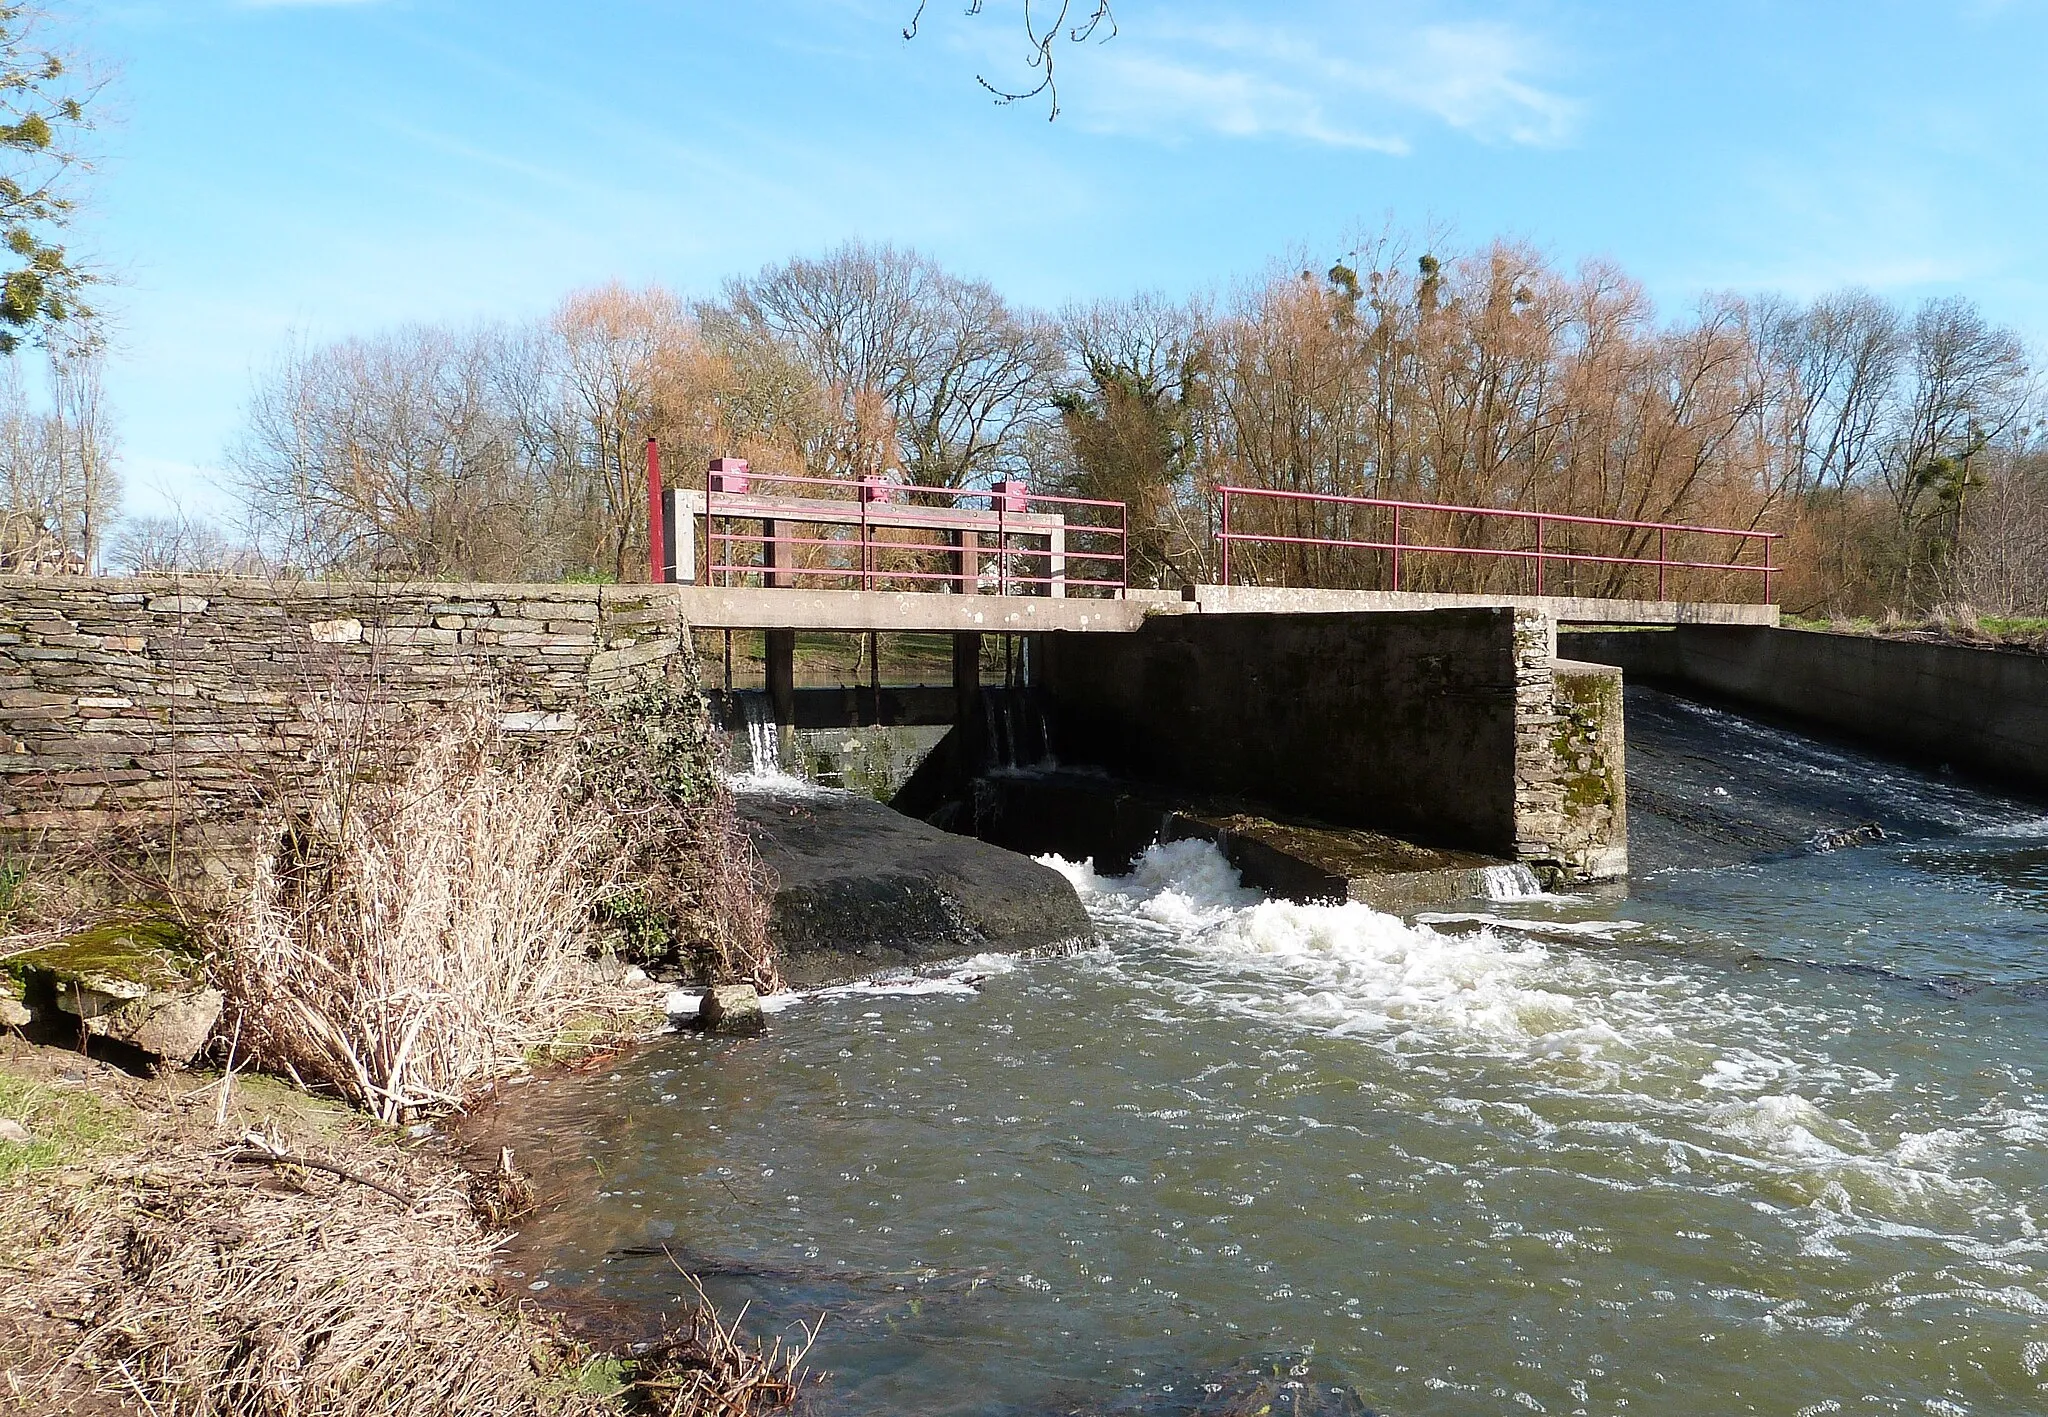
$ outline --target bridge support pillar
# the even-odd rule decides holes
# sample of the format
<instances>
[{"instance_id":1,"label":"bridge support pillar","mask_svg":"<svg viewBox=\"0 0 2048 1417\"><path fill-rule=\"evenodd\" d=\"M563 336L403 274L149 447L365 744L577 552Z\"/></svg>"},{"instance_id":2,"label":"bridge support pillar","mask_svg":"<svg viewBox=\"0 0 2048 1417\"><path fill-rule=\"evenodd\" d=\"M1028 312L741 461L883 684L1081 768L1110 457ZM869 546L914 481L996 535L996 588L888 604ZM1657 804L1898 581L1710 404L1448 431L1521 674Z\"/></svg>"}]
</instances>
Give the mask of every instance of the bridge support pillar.
<instances>
[{"instance_id":1,"label":"bridge support pillar","mask_svg":"<svg viewBox=\"0 0 2048 1417\"><path fill-rule=\"evenodd\" d=\"M960 633L953 636L953 677L957 715L962 722L978 722L975 716L978 711L980 691L980 667L982 636L978 633Z\"/></svg>"},{"instance_id":2,"label":"bridge support pillar","mask_svg":"<svg viewBox=\"0 0 2048 1417\"><path fill-rule=\"evenodd\" d=\"M763 585L771 587L779 587L794 583L785 572L785 565L794 559L784 554L777 541L777 521L764 518L761 522L763 569Z\"/></svg>"},{"instance_id":3,"label":"bridge support pillar","mask_svg":"<svg viewBox=\"0 0 2048 1417\"><path fill-rule=\"evenodd\" d=\"M770 630L764 633L766 684L774 722L779 726L793 726L795 719L794 651L796 633L792 630Z\"/></svg>"},{"instance_id":4,"label":"bridge support pillar","mask_svg":"<svg viewBox=\"0 0 2048 1417\"><path fill-rule=\"evenodd\" d=\"M953 565L952 578L945 589L956 593L973 594L977 593L981 562L979 551L979 536L977 532L965 529L947 532L947 539L956 548L949 558Z\"/></svg>"}]
</instances>

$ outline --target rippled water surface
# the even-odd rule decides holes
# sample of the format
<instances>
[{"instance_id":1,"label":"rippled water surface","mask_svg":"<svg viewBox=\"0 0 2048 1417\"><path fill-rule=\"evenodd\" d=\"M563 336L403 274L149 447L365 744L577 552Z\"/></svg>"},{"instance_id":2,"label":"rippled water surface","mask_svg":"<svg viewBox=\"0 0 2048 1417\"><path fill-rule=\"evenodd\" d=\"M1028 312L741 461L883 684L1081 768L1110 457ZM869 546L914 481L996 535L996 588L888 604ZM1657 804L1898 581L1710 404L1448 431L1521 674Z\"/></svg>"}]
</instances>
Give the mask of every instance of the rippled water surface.
<instances>
[{"instance_id":1,"label":"rippled water surface","mask_svg":"<svg viewBox=\"0 0 2048 1417\"><path fill-rule=\"evenodd\" d=\"M609 1076L537 1083L511 1108L509 1124L564 1198L513 1251L522 1280L659 1307L680 1289L670 1257L715 1271L712 1289L768 1332L830 1310L814 1359L834 1374L829 1410L873 1414L1191 1411L1220 1374L1284 1353L1386 1413L2048 1413L2048 1074L2048 823L1957 790L1936 835L1712 869L1668 869L1608 896L1485 902L1408 923L1359 908L1262 901L1200 843L1157 848L1126 881L1071 867L1105 943L1078 958L975 964L973 978L799 999L760 1041L679 1038L635 1056Z\"/></svg>"}]
</instances>

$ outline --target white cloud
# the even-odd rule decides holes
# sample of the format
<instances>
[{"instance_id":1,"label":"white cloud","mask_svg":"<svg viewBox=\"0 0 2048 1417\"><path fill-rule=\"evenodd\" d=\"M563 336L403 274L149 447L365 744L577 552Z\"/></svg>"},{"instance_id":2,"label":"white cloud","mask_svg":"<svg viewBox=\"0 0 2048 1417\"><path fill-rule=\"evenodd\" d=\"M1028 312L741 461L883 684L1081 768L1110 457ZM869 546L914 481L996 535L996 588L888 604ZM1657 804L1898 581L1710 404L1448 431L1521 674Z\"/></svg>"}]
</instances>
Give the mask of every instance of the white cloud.
<instances>
[{"instance_id":1,"label":"white cloud","mask_svg":"<svg viewBox=\"0 0 2048 1417\"><path fill-rule=\"evenodd\" d=\"M1068 86L1068 111L1082 127L1173 140L1195 133L1274 139L1398 154L1411 150L1418 130L1435 123L1482 142L1555 147L1571 140L1582 108L1548 77L1559 64L1551 44L1506 22L1490 20L1418 23L1348 5L1314 7L1287 23L1249 23L1149 8L1126 18L1117 39L1087 54L1088 81Z\"/></svg>"}]
</instances>

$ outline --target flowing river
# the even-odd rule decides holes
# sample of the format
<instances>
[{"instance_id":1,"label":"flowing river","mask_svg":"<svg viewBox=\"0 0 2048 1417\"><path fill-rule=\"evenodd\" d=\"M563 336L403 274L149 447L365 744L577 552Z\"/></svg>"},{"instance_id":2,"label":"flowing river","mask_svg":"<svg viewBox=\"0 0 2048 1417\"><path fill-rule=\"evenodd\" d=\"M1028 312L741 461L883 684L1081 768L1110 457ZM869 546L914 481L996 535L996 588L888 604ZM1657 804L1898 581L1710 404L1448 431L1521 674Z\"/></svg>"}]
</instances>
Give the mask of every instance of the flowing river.
<instances>
[{"instance_id":1,"label":"flowing river","mask_svg":"<svg viewBox=\"0 0 2048 1417\"><path fill-rule=\"evenodd\" d=\"M792 1000L762 1040L674 1039L595 1077L555 1078L519 1090L508 1124L559 1200L507 1256L521 1284L654 1309L676 1301L681 1263L764 1334L828 1313L812 1362L832 1374L825 1410L861 1414L1202 1413L1263 1365L1301 1376L1301 1410L1427 1414L2048 1413L2048 1237L2048 880L2048 822L2030 809L1688 707L1668 706L1750 792L1843 778L1915 825L1877 844L1660 868L1604 895L1531 897L1401 920L1359 907L1265 901L1202 843L1159 846L1124 880L1064 862L1100 930L1100 947L1065 959L975 961L947 975ZM1704 768L1668 794L1729 792Z\"/></svg>"}]
</instances>

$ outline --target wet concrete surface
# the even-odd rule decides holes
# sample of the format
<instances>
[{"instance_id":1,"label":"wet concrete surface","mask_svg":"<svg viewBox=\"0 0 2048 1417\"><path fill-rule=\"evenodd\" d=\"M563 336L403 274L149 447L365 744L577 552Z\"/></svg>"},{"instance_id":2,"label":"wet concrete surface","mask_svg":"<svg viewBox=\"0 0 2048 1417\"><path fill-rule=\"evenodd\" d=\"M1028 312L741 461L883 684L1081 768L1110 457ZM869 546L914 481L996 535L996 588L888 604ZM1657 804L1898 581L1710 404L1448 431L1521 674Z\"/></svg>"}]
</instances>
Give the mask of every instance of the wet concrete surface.
<instances>
[{"instance_id":1,"label":"wet concrete surface","mask_svg":"<svg viewBox=\"0 0 2048 1417\"><path fill-rule=\"evenodd\" d=\"M1985 820L1985 795L1947 774L1917 768L1633 683L1625 688L1631 868L1636 877L1671 867L1723 866L1797 852L1840 849L1892 838L1937 838L1971 830Z\"/></svg>"}]
</instances>

